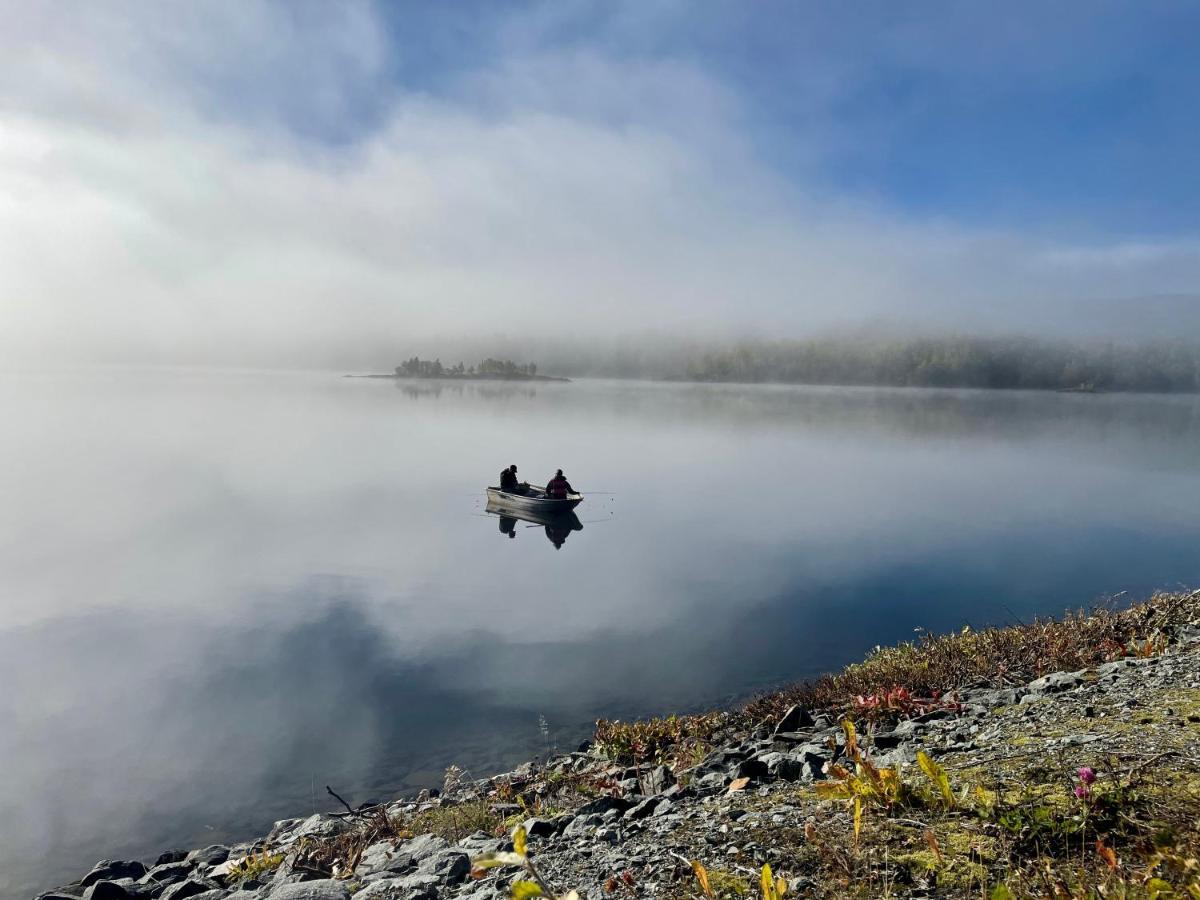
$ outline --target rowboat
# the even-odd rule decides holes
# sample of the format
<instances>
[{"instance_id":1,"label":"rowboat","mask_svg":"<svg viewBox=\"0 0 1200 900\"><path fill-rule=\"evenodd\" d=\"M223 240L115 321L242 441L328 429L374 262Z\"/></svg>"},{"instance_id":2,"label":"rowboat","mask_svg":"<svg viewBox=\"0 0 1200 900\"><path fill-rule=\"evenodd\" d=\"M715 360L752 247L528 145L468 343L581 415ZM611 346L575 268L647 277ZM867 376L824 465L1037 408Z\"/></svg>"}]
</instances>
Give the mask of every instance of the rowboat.
<instances>
[{"instance_id":1,"label":"rowboat","mask_svg":"<svg viewBox=\"0 0 1200 900\"><path fill-rule=\"evenodd\" d=\"M566 498L551 498L546 496L545 487L530 484L527 493L513 493L489 486L486 490L489 504L501 508L546 516L565 513L571 511L584 499L582 494L575 492L567 494Z\"/></svg>"}]
</instances>

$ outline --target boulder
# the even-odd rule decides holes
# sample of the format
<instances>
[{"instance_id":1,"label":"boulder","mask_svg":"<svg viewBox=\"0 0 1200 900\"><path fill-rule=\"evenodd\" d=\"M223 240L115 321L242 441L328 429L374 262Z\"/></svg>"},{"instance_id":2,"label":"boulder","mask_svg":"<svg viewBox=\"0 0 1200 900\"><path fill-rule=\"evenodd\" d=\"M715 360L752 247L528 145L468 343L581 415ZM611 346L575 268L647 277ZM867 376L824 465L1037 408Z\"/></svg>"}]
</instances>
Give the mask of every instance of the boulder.
<instances>
[{"instance_id":1,"label":"boulder","mask_svg":"<svg viewBox=\"0 0 1200 900\"><path fill-rule=\"evenodd\" d=\"M158 866L170 863L181 862L187 858L189 851L184 849L171 849L160 854L155 861L154 866Z\"/></svg>"},{"instance_id":2,"label":"boulder","mask_svg":"<svg viewBox=\"0 0 1200 900\"><path fill-rule=\"evenodd\" d=\"M280 831L277 835L274 829L271 836L276 844L289 844L306 837L317 838L326 838L335 836L349 830L351 826L343 819L327 814L315 814Z\"/></svg>"},{"instance_id":3,"label":"boulder","mask_svg":"<svg viewBox=\"0 0 1200 900\"><path fill-rule=\"evenodd\" d=\"M602 824L603 820L601 816L597 814L590 815L578 815L574 818L568 824L564 830L564 834L570 836L577 836L586 834L590 829Z\"/></svg>"},{"instance_id":4,"label":"boulder","mask_svg":"<svg viewBox=\"0 0 1200 900\"><path fill-rule=\"evenodd\" d=\"M371 875L381 872L404 872L412 867L412 859L410 854L401 852L389 841L380 841L369 846L362 853L355 872L361 876Z\"/></svg>"},{"instance_id":5,"label":"boulder","mask_svg":"<svg viewBox=\"0 0 1200 900\"><path fill-rule=\"evenodd\" d=\"M1037 694L1051 694L1065 691L1082 684L1084 680L1082 672L1059 672L1044 676L1030 683L1028 687L1031 692Z\"/></svg>"},{"instance_id":6,"label":"boulder","mask_svg":"<svg viewBox=\"0 0 1200 900\"><path fill-rule=\"evenodd\" d=\"M145 865L139 861L101 860L95 864L79 883L85 888L101 880L114 880L122 878L131 878L136 879L142 877L147 871Z\"/></svg>"},{"instance_id":7,"label":"boulder","mask_svg":"<svg viewBox=\"0 0 1200 900\"><path fill-rule=\"evenodd\" d=\"M657 798L647 798L624 812L623 818L628 821L637 821L651 816L659 803L664 802Z\"/></svg>"},{"instance_id":8,"label":"boulder","mask_svg":"<svg viewBox=\"0 0 1200 900\"><path fill-rule=\"evenodd\" d=\"M121 881L111 880L103 880L92 883L85 891L83 895L84 900L129 900L133 895L127 888L127 884L131 884L130 880L125 879Z\"/></svg>"},{"instance_id":9,"label":"boulder","mask_svg":"<svg viewBox=\"0 0 1200 900\"><path fill-rule=\"evenodd\" d=\"M414 864L419 864L428 858L448 847L448 842L444 839L432 834L423 834L403 843L397 848L398 854L406 857Z\"/></svg>"},{"instance_id":10,"label":"boulder","mask_svg":"<svg viewBox=\"0 0 1200 900\"><path fill-rule=\"evenodd\" d=\"M471 871L470 857L460 850L444 849L430 855L423 859L418 868L418 873L432 875L444 883L453 884L463 881Z\"/></svg>"},{"instance_id":11,"label":"boulder","mask_svg":"<svg viewBox=\"0 0 1200 900\"><path fill-rule=\"evenodd\" d=\"M696 789L701 792L708 793L723 790L729 779L723 771L714 771L703 775L697 781L695 785Z\"/></svg>"}]
</instances>

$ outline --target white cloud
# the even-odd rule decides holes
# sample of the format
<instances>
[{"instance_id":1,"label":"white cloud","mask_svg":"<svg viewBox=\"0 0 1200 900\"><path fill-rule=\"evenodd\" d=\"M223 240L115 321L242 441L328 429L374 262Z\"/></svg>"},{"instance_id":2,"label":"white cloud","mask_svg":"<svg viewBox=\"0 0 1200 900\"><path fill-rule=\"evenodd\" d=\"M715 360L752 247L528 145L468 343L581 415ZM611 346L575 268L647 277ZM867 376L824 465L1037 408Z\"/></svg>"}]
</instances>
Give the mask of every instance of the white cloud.
<instances>
[{"instance_id":1,"label":"white cloud","mask_svg":"<svg viewBox=\"0 0 1200 900\"><path fill-rule=\"evenodd\" d=\"M0 42L12 59L0 84L8 99L0 109L0 350L92 358L238 362L387 361L415 335L524 330L575 335L658 328L700 333L731 329L788 334L873 316L934 315L999 301L1188 290L1200 272L1200 251L1190 242L1087 247L909 219L830 195L823 185L782 180L759 160L740 132L738 98L705 73L679 60L624 62L595 49L537 50L464 75L441 97L387 86L388 39L368 7L317 5L296 16L287 4L88 5L64 17L61 6L16 7Z\"/></svg>"}]
</instances>

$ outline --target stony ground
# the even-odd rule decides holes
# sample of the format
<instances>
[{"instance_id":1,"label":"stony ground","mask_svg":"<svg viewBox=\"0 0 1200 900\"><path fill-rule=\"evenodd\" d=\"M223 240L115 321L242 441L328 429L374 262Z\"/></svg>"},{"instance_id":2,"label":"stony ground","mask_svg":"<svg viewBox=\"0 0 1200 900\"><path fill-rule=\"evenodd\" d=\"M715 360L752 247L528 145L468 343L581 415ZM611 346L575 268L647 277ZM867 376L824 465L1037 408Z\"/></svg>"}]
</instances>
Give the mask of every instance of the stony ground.
<instances>
[{"instance_id":1,"label":"stony ground","mask_svg":"<svg viewBox=\"0 0 1200 900\"><path fill-rule=\"evenodd\" d=\"M1132 655L1080 671L1051 674L1021 687L965 690L914 717L850 733L837 719L794 708L782 718L725 738L694 758L667 765L620 765L591 748L477 783L452 770L443 793L376 808L279 822L269 836L240 846L169 852L152 862L102 861L79 882L42 895L42 900L345 900L350 896L374 900L489 900L507 896L518 869L500 867L473 879L471 859L485 852L511 849L510 829L521 822L528 831L530 858L554 891L577 890L588 897L701 897L691 860L705 867L710 895L721 900L757 895L760 866L768 862L799 897L898 896L1200 897L1200 625L1193 623ZM862 803L857 834L853 795ZM919 765L921 751L933 764Z\"/></svg>"}]
</instances>

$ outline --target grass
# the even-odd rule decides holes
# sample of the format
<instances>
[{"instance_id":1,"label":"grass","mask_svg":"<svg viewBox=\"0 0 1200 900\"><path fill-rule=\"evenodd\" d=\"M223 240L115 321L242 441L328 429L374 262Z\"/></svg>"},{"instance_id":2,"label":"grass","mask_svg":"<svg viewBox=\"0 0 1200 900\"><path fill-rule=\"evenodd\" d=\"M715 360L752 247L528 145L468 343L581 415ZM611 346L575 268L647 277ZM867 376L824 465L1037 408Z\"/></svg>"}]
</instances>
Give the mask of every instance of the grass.
<instances>
[{"instance_id":1,"label":"grass","mask_svg":"<svg viewBox=\"0 0 1200 900\"><path fill-rule=\"evenodd\" d=\"M1158 653L1167 635L1179 626L1200 617L1200 591L1185 593L1158 593L1145 601L1120 608L1114 601L1087 611L1074 611L1056 619L1038 619L1030 623L940 635L925 634L918 640L876 650L866 659L833 674L757 697L736 710L626 722L599 720L594 738L598 748L620 762L659 761L693 761L692 747L709 742L721 731L747 729L779 719L794 704L810 710L878 722L893 721L947 704L947 694L970 687L1002 687L1022 684L1052 672L1077 670L1122 657Z\"/></svg>"}]
</instances>

